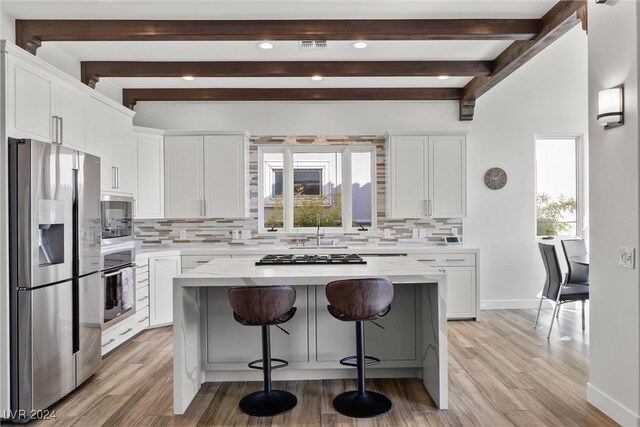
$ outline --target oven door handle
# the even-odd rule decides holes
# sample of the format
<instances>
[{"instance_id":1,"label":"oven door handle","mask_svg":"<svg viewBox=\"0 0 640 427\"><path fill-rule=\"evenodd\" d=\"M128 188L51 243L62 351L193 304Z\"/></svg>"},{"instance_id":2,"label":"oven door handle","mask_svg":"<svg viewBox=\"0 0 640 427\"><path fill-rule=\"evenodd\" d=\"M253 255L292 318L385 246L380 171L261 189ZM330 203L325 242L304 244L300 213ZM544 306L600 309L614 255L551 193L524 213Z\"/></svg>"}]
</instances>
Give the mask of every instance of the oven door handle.
<instances>
[{"instance_id":1,"label":"oven door handle","mask_svg":"<svg viewBox=\"0 0 640 427\"><path fill-rule=\"evenodd\" d=\"M136 264L131 264L130 266L122 267L120 268L116 271L104 274L102 274L102 278L106 278L114 276L120 274L122 271L123 270L127 268L130 268L135 271L138 267Z\"/></svg>"}]
</instances>

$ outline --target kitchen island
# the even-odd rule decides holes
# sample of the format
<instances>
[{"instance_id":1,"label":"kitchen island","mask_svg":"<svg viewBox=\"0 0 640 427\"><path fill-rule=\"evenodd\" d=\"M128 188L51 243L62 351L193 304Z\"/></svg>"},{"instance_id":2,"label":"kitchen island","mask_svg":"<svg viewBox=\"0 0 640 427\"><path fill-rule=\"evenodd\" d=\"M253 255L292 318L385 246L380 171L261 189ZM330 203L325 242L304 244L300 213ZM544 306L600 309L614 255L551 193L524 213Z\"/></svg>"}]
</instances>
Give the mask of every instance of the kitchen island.
<instances>
[{"instance_id":1,"label":"kitchen island","mask_svg":"<svg viewBox=\"0 0 640 427\"><path fill-rule=\"evenodd\" d=\"M296 288L298 311L292 320L282 325L290 335L274 330L272 334L273 355L290 361L289 367L276 372L276 380L354 378L356 371L339 364L339 359L355 353L355 329L352 322L341 322L327 315L324 286L333 280L378 277L388 278L395 286L395 295L390 314L378 322L384 329L366 322L367 353L382 358L382 364L367 369L367 377L420 377L439 409L448 408L448 386L446 308L447 283L444 271L429 268L417 261L406 257L366 257L367 265L287 265L255 266L257 258L218 258L174 279L174 414L183 414L205 381L260 381L261 373L247 367L246 362L260 357L260 328L241 326L233 320L226 294L228 287L258 285L290 285Z\"/></svg>"}]
</instances>

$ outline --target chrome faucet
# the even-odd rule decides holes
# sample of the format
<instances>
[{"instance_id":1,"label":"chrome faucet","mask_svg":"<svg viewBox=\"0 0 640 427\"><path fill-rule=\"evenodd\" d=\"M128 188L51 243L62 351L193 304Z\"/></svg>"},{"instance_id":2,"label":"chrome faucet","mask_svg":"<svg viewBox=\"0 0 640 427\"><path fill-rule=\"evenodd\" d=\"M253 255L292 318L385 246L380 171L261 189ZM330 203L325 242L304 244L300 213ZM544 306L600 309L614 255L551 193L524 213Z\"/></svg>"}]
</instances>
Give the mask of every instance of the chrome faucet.
<instances>
[{"instance_id":1,"label":"chrome faucet","mask_svg":"<svg viewBox=\"0 0 640 427\"><path fill-rule=\"evenodd\" d=\"M321 215L319 214L317 214L317 222L316 241L316 246L320 246L320 239L321 235L320 230L320 219Z\"/></svg>"}]
</instances>

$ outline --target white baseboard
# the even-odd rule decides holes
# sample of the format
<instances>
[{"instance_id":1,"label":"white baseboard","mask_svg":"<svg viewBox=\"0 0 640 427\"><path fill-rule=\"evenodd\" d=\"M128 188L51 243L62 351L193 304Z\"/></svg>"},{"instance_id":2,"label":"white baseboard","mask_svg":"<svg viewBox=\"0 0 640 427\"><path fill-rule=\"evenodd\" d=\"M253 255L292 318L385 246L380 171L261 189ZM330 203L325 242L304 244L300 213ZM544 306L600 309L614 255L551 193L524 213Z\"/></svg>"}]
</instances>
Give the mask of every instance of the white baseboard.
<instances>
[{"instance_id":1,"label":"white baseboard","mask_svg":"<svg viewBox=\"0 0 640 427\"><path fill-rule=\"evenodd\" d=\"M541 300L537 299L517 300L481 300L480 305L480 310L505 309L537 309ZM543 304L543 308L553 308L552 302L548 300L544 300Z\"/></svg>"},{"instance_id":2,"label":"white baseboard","mask_svg":"<svg viewBox=\"0 0 640 427\"><path fill-rule=\"evenodd\" d=\"M640 415L635 413L606 394L589 383L587 385L587 401L596 407L615 421L623 426L640 426Z\"/></svg>"}]
</instances>

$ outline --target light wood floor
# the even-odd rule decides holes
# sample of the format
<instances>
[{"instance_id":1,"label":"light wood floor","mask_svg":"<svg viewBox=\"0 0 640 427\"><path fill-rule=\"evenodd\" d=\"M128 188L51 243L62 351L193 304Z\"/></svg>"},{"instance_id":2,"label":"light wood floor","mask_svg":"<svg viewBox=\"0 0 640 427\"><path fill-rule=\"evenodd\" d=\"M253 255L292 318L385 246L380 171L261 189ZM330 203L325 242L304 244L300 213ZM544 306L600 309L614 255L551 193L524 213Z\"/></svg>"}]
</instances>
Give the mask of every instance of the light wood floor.
<instances>
[{"instance_id":1,"label":"light wood floor","mask_svg":"<svg viewBox=\"0 0 640 427\"><path fill-rule=\"evenodd\" d=\"M354 420L337 414L331 404L333 397L345 390L356 388L353 380L274 382L274 387L290 391L299 397L298 406L289 413L272 418L251 418L240 412L237 405L242 396L261 387L258 382L206 383L184 416L172 416L172 333L170 327L146 331L107 357L98 373L83 386L53 407L58 418L54 421L38 422L32 425L123 426L285 426L432 426L448 425L459 426L550 426L616 425L609 418L586 402L586 392L588 353L587 335L581 330L579 312L569 307L564 309L551 340L545 339L551 311L543 310L540 330L531 329L535 310L500 310L483 312L480 321L449 322L450 411L437 411L418 379L389 379L368 381L368 387L387 394L395 405L389 414L372 420Z\"/></svg>"}]
</instances>

